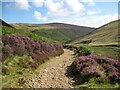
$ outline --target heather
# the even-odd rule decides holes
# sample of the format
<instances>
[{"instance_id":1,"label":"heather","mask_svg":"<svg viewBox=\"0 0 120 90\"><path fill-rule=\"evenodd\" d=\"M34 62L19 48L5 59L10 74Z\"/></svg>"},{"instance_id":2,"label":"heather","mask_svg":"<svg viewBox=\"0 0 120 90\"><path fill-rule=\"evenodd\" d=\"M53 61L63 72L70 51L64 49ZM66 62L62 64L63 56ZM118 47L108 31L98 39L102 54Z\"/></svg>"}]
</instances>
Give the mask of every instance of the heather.
<instances>
[{"instance_id":1,"label":"heather","mask_svg":"<svg viewBox=\"0 0 120 90\"><path fill-rule=\"evenodd\" d=\"M28 62L30 66L35 68L40 64L46 62L44 61L50 57L58 56L62 54L63 52L62 44L58 43L48 43L38 40L40 41L36 40L33 40L28 37L25 36L20 34L21 35L16 36L12 35L5 35L2 37L2 41L4 44L2 51L3 51L3 60L5 60L5 59L14 55L22 56L26 54L28 54L28 56L31 56L34 61L35 62ZM19 64L25 66L21 61Z\"/></svg>"},{"instance_id":2,"label":"heather","mask_svg":"<svg viewBox=\"0 0 120 90\"><path fill-rule=\"evenodd\" d=\"M107 82L112 84L116 84L116 83L120 84L120 62L119 60L115 60L107 57L98 56L94 55L91 55L87 56L81 56L74 61L72 65L74 67L74 71L80 75L82 81L80 82L82 83L89 82L92 78L96 78L96 83L102 83Z\"/></svg>"}]
</instances>

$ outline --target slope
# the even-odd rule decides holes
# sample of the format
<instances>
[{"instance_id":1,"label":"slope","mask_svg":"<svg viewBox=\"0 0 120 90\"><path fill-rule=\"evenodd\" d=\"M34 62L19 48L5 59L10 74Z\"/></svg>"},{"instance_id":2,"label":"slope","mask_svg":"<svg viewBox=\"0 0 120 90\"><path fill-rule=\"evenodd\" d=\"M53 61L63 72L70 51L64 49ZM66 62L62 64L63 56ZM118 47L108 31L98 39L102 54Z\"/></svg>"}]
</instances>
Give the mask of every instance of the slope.
<instances>
[{"instance_id":1,"label":"slope","mask_svg":"<svg viewBox=\"0 0 120 90\"><path fill-rule=\"evenodd\" d=\"M56 41L49 38L43 37L39 35L33 33L29 30L27 31L20 28L21 29L16 28L11 25L0 19L0 26L1 30L0 28L1 32L0 37L1 37L7 34L13 35L18 36L16 35L22 34L29 37L30 38L34 40L41 40L45 42L51 42L49 43L53 42L57 42Z\"/></svg>"},{"instance_id":2,"label":"slope","mask_svg":"<svg viewBox=\"0 0 120 90\"><path fill-rule=\"evenodd\" d=\"M114 21L113 21L96 29L96 30L85 36L74 41L73 43L77 44L81 44L96 45L117 45L118 43L118 37L119 39L118 34L118 20Z\"/></svg>"},{"instance_id":3,"label":"slope","mask_svg":"<svg viewBox=\"0 0 120 90\"><path fill-rule=\"evenodd\" d=\"M95 28L80 26L73 25L69 24L60 23L56 23L40 24L29 24L15 23L16 24L11 24L12 26L18 29L24 29L26 31L31 31L33 34L38 35L43 37L53 39L51 40L59 41L65 43L69 43L69 42L74 40L75 39L85 35L93 31Z\"/></svg>"}]
</instances>

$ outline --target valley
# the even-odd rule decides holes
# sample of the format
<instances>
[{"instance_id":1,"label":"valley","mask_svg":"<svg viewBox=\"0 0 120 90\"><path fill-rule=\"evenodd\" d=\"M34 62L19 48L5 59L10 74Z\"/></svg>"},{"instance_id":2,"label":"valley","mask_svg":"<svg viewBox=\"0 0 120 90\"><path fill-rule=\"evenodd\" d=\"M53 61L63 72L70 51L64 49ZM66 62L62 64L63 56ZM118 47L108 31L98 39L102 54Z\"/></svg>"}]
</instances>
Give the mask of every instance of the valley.
<instances>
[{"instance_id":1,"label":"valley","mask_svg":"<svg viewBox=\"0 0 120 90\"><path fill-rule=\"evenodd\" d=\"M82 26L73 25L61 23L56 23L40 24L21 24L17 23L19 24L15 23L17 24L11 24L11 26L15 27L17 29L22 29L22 30L31 32L31 33L36 35L41 36L49 40L50 39L55 41L59 41L63 43L68 43L72 41L77 38L81 37L95 30L95 28L88 27Z\"/></svg>"}]
</instances>

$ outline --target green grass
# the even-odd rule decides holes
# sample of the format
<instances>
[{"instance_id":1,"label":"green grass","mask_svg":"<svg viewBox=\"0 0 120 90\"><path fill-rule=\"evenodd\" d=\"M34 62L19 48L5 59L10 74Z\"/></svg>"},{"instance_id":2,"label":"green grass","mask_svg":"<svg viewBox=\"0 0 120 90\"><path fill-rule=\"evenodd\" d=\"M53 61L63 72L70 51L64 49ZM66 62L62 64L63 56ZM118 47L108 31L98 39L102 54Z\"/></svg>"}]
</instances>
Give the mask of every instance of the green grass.
<instances>
[{"instance_id":1,"label":"green grass","mask_svg":"<svg viewBox=\"0 0 120 90\"><path fill-rule=\"evenodd\" d=\"M100 56L110 57L111 58L118 59L118 55L119 55L120 48L116 46L111 46L105 45L95 46L80 44L67 44L70 45L77 47L83 46L84 47L91 51L91 55L92 54Z\"/></svg>"},{"instance_id":2,"label":"green grass","mask_svg":"<svg viewBox=\"0 0 120 90\"><path fill-rule=\"evenodd\" d=\"M53 57L49 57L49 59L46 60L46 62L40 65L37 69L33 69L29 67L25 68L19 65L18 63L20 62L24 62L25 64L29 62L27 61L33 61L33 59L29 56L28 55L20 56L15 55L13 56L8 58L2 63L2 67L6 67L7 68L6 72L7 71L6 75L4 72L2 75L2 88L27 88L29 87L27 83L27 82L24 84L20 84L19 81L20 78L25 78L23 79L28 80L30 79L36 75L36 76L39 75L39 72L42 67L51 60L50 58L54 58ZM4 68L3 70L5 70Z\"/></svg>"},{"instance_id":3,"label":"green grass","mask_svg":"<svg viewBox=\"0 0 120 90\"><path fill-rule=\"evenodd\" d=\"M103 56L112 58L117 59L118 59L118 56L120 48L118 47L113 47L109 46L111 47L107 46L102 46L104 47L98 46L100 47L92 47L91 49L93 54L95 54L99 56Z\"/></svg>"},{"instance_id":4,"label":"green grass","mask_svg":"<svg viewBox=\"0 0 120 90\"><path fill-rule=\"evenodd\" d=\"M43 37L50 38L50 39L62 42L70 41L71 39L75 38L75 33L70 30L66 29L38 29L40 30L36 30L32 31L34 34L39 35Z\"/></svg>"},{"instance_id":5,"label":"green grass","mask_svg":"<svg viewBox=\"0 0 120 90\"><path fill-rule=\"evenodd\" d=\"M111 87L111 89L120 87L119 86L119 84L110 84L109 81L106 81L102 83L97 82L98 78L92 78L87 82L86 82L83 84L79 85L75 85L75 88L79 88L84 87L88 88L92 88L96 89L94 88L100 89L98 88L103 89L108 89L106 88L110 89Z\"/></svg>"},{"instance_id":6,"label":"green grass","mask_svg":"<svg viewBox=\"0 0 120 90\"><path fill-rule=\"evenodd\" d=\"M14 56L7 58L2 64L3 70L4 70L2 74L2 88L27 88L29 87L27 83L28 82L23 83L19 83L20 80L18 79L24 78L25 80L25 81L32 78L34 75L38 75L39 73L39 71L44 64L49 61L49 59L43 64L40 65L37 69L33 69L26 64L27 63L30 61L34 61L31 57L27 55L21 56L14 55ZM22 65L17 64L20 62L24 62L26 65L27 67L26 68L21 66ZM5 71L6 70L7 73L4 73ZM5 67L6 69L4 69Z\"/></svg>"},{"instance_id":7,"label":"green grass","mask_svg":"<svg viewBox=\"0 0 120 90\"><path fill-rule=\"evenodd\" d=\"M25 89L26 85L24 84L19 84L19 79L22 78L28 79L27 78L31 76L34 71L30 68L24 68L17 64L19 63L17 62L21 62L21 60L26 60L27 63L27 60L32 59L26 55L25 55L21 57L19 56L13 56L6 59L3 63L3 67L6 67L7 69L7 74L3 74L2 79L2 83L3 83L2 87L5 88L17 88L24 87ZM20 74L21 73L23 74Z\"/></svg>"},{"instance_id":8,"label":"green grass","mask_svg":"<svg viewBox=\"0 0 120 90\"><path fill-rule=\"evenodd\" d=\"M80 85L75 86L75 88L79 88L83 87L90 88L94 88L95 90L95 88L99 89L100 87L100 89L107 88L105 89L109 88L108 89L112 88L110 89L117 88L118 88L119 85L117 83L116 85L107 83L98 84L94 83L89 83L88 81L88 83Z\"/></svg>"},{"instance_id":9,"label":"green grass","mask_svg":"<svg viewBox=\"0 0 120 90\"><path fill-rule=\"evenodd\" d=\"M110 84L109 81L103 82L105 83L100 83L96 82L97 80L96 79L98 78L92 78L88 81L90 82L85 82L85 83L80 85L76 85L73 87L78 88L84 87L85 89L85 87L88 88L94 88L95 89L96 88L98 89L101 88L99 89L103 88L101 89L106 88L104 89L110 88L108 89L113 88L118 88L120 86L117 84Z\"/></svg>"}]
</instances>

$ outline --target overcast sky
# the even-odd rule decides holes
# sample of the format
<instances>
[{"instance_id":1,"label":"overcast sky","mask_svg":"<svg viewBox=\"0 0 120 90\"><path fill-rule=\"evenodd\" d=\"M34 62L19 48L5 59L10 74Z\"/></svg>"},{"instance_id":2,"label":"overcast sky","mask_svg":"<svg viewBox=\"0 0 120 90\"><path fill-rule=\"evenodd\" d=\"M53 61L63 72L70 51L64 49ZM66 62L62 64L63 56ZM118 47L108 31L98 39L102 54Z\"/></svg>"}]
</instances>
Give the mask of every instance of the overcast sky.
<instances>
[{"instance_id":1,"label":"overcast sky","mask_svg":"<svg viewBox=\"0 0 120 90\"><path fill-rule=\"evenodd\" d=\"M98 27L111 21L119 19L118 18L118 3L116 2L96 2L92 0L34 0L31 2L30 2L27 0L14 0L14 2L2 2L2 19L9 23L46 23L57 22L73 24L82 26L97 27ZM88 2L85 2L86 1Z\"/></svg>"}]
</instances>

